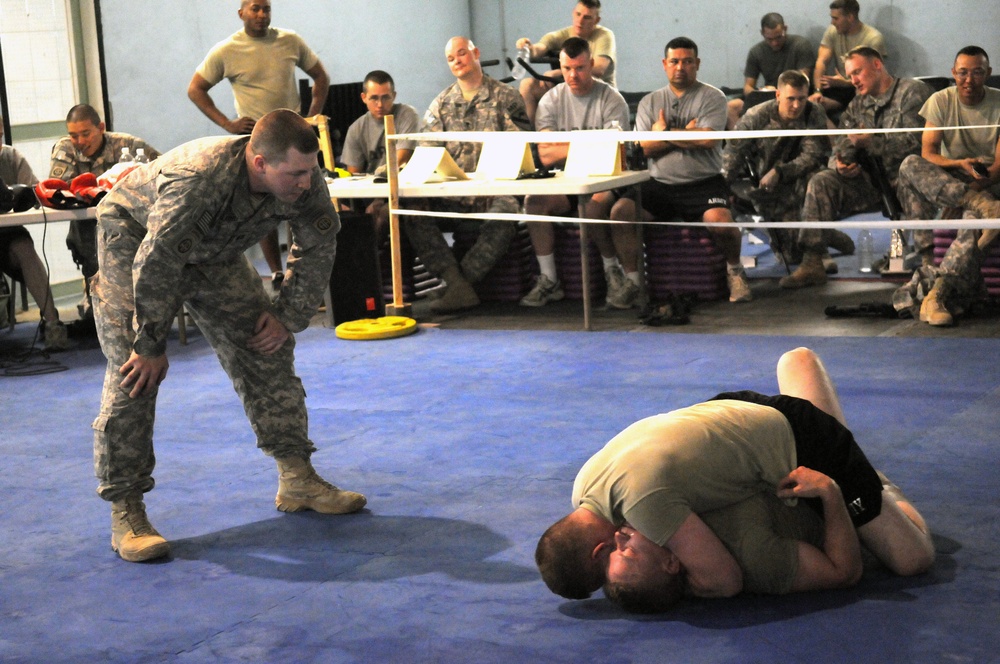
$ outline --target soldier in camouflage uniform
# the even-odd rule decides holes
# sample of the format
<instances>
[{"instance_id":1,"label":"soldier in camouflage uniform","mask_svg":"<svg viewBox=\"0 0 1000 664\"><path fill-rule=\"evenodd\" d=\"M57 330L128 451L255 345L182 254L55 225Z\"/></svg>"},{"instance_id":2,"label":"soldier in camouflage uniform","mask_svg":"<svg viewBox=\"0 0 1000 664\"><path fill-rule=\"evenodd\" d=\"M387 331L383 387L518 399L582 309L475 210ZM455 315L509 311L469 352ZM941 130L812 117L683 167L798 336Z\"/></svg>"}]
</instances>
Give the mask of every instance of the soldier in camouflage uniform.
<instances>
[{"instance_id":1,"label":"soldier in camouflage uniform","mask_svg":"<svg viewBox=\"0 0 1000 664\"><path fill-rule=\"evenodd\" d=\"M957 84L933 94L920 112L926 123L921 156L911 155L904 160L899 171L899 197L906 219L933 219L941 209L962 211L965 218L1000 218L1000 203L996 198L1000 191L1000 127L1000 91L984 85L991 72L987 53L979 46L967 46L957 53L952 72ZM923 321L935 326L945 326L953 324L953 314L965 309L983 289L980 269L984 250L996 235L996 230L983 231L961 229L938 270L928 265L894 295L896 310L909 309ZM956 126L964 129L945 131L938 128Z\"/></svg>"},{"instance_id":2,"label":"soldier in camouflage uniform","mask_svg":"<svg viewBox=\"0 0 1000 664\"><path fill-rule=\"evenodd\" d=\"M53 147L50 160L50 177L60 179L68 183L81 174L90 173L99 176L118 163L123 148L127 148L134 157L137 148L142 148L151 162L159 156L159 152L141 139L124 133L106 131L105 126L94 108L84 103L70 109L66 119L68 136L59 139ZM86 296L81 311L82 316L91 317L89 281L98 270L95 228L97 223L93 220L71 220L66 242L76 264L80 267L85 279Z\"/></svg>"},{"instance_id":3,"label":"soldier in camouflage uniform","mask_svg":"<svg viewBox=\"0 0 1000 664\"><path fill-rule=\"evenodd\" d=\"M767 221L795 221L800 219L807 184L810 177L824 167L830 153L829 140L824 136L747 139L735 139L727 142L723 155L723 170L730 188L737 188L746 175L750 164L760 180L757 187L745 192L758 212ZM808 101L809 81L800 71L789 70L779 76L775 100L760 104L751 109L741 118L736 127L737 131L827 129L827 116L821 105ZM772 238L776 238L775 251L788 261L795 252L797 231L771 229Z\"/></svg>"},{"instance_id":4,"label":"soldier in camouflage uniform","mask_svg":"<svg viewBox=\"0 0 1000 664\"><path fill-rule=\"evenodd\" d=\"M167 373L166 338L178 308L184 302L230 376L263 451L277 460L280 473L276 504L281 511L309 509L331 514L360 510L366 499L358 493L339 490L319 478L308 461L315 448L308 437L304 392L293 366L294 333L307 327L330 276L340 223L315 160L319 145L310 126L291 110L278 110L259 120L250 136L200 139L179 147L124 177L98 206L100 269L94 290L96 321L102 348L108 359L100 412L95 423L95 469L100 497L112 502L112 546L125 560L140 561L167 555L168 544L147 521L142 494L154 488L152 435L157 388ZM293 238L286 277L277 300L272 305L258 274L243 252L283 221L289 223Z\"/></svg>"},{"instance_id":5,"label":"soldier in camouflage uniform","mask_svg":"<svg viewBox=\"0 0 1000 664\"><path fill-rule=\"evenodd\" d=\"M457 81L441 93L431 104L424 118L425 131L526 131L531 129L522 98L515 89L483 74L479 61L479 49L466 37L454 37L446 43L445 53L450 68ZM459 264L443 237L437 219L412 217L404 221L404 227L415 250L430 273L448 283L444 295L430 306L434 312L442 313L479 305L479 299L472 285L481 280L506 252L516 232L516 222L491 220L480 223L478 238ZM510 196L437 199L426 204L440 211L471 213L517 213L520 209L518 201ZM482 146L481 142L448 141L445 146L453 159L467 174L475 171Z\"/></svg>"},{"instance_id":6,"label":"soldier in camouflage uniform","mask_svg":"<svg viewBox=\"0 0 1000 664\"><path fill-rule=\"evenodd\" d=\"M900 133L843 135L835 141L829 168L810 178L803 209L803 221L832 221L860 212L880 209L881 191L871 175L859 163L862 150L867 156L880 158L890 185L895 188L899 166L908 155L920 153L920 132L898 132ZM845 58L845 68L858 93L842 114L840 124L841 129L918 128L924 125L918 113L932 92L928 85L920 81L893 77L889 74L878 51L868 47L859 47L851 50ZM804 229L799 238L805 252L802 263L790 278L800 286L820 285L827 281L819 255L826 250L822 229ZM932 250L933 234L920 232L913 237L918 249L924 251Z\"/></svg>"}]
</instances>

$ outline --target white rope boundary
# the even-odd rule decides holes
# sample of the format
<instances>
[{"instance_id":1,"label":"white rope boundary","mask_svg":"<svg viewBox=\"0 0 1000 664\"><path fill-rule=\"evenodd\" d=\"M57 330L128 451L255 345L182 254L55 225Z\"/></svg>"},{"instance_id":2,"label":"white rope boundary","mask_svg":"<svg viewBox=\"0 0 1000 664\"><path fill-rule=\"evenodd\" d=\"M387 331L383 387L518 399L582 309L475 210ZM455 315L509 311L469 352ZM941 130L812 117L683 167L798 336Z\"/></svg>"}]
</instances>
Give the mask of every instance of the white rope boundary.
<instances>
[{"instance_id":1,"label":"white rope boundary","mask_svg":"<svg viewBox=\"0 0 1000 664\"><path fill-rule=\"evenodd\" d=\"M1000 219L987 219L887 220L793 221L774 221L746 222L735 219L733 223L710 224L702 221L661 221L655 220L627 221L560 216L504 213L469 213L423 210L394 209L393 214L405 216L443 218L487 220L521 221L529 223L538 222L595 224L641 224L680 227L705 227L713 225L751 229L756 228L781 228L894 229L904 228L908 230L927 229L977 229L1000 228Z\"/></svg>"},{"instance_id":2,"label":"white rope boundary","mask_svg":"<svg viewBox=\"0 0 1000 664\"><path fill-rule=\"evenodd\" d=\"M435 142L457 141L484 142L502 137L506 140L529 143L576 142L591 142L598 143L632 141L703 141L708 139L729 140L802 136L832 136L847 135L909 133L929 131L950 131L995 128L1000 125L970 125L927 128L922 127L810 129L723 130L719 131L703 129L656 131L594 130L559 131L522 131L506 132L472 131L424 132L405 134L392 134L387 138L399 140Z\"/></svg>"},{"instance_id":3,"label":"white rope boundary","mask_svg":"<svg viewBox=\"0 0 1000 664\"><path fill-rule=\"evenodd\" d=\"M941 127L863 128L715 131L638 131L604 130L492 132L477 131L425 132L389 135L389 139L435 142L460 141L482 142L496 140L527 143L536 142L568 142L681 141L714 139L732 140L802 136L836 136L848 134L884 134L935 131L941 132L1000 127L1000 125L974 125ZM787 228L884 229L985 229L1000 228L1000 219L885 220L825 221L777 221L742 222L734 218L734 226L742 228ZM503 213L464 213L418 210L395 209L394 214L407 216L511 221L596 224L634 224L638 223L679 227L706 226L703 221L619 221L559 216Z\"/></svg>"}]
</instances>

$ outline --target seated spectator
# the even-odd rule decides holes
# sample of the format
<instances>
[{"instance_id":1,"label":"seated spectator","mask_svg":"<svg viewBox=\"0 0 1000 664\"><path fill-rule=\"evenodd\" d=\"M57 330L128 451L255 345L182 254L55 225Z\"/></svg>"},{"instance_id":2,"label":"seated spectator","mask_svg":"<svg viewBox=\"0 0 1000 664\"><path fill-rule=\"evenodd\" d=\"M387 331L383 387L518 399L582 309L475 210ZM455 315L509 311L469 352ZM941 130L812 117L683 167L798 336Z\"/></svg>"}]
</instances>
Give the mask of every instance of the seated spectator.
<instances>
[{"instance_id":1,"label":"seated spectator","mask_svg":"<svg viewBox=\"0 0 1000 664\"><path fill-rule=\"evenodd\" d=\"M23 226L0 227L0 270L23 282L38 306L43 327L42 336L45 349L49 351L65 350L68 346L68 337L66 328L60 320L52 295L45 266L36 252L31 235ZM3 119L0 115L0 197L9 192L8 185L20 184L34 186L38 181L30 166L21 153L14 148L3 144Z\"/></svg>"},{"instance_id":2,"label":"seated spectator","mask_svg":"<svg viewBox=\"0 0 1000 664\"><path fill-rule=\"evenodd\" d=\"M674 141L668 140L640 142L642 151L649 160L651 179L640 186L644 218L668 221L678 217L686 221L702 220L726 261L730 302L746 302L753 298L740 257L742 242L741 231L735 226L729 207L729 191L722 173L722 149L719 141L711 138L711 132L724 130L726 121L726 98L721 91L696 79L700 64L697 45L687 37L677 37L666 44L663 66L669 85L647 95L639 103L635 125L637 131L676 131L705 132L705 139ZM621 218L639 219L633 195L627 194L618 204L624 206Z\"/></svg>"},{"instance_id":3,"label":"seated spectator","mask_svg":"<svg viewBox=\"0 0 1000 664\"><path fill-rule=\"evenodd\" d=\"M835 0L829 4L831 22L823 36L819 47L814 70L813 83L816 91L809 100L822 104L829 114L841 111L854 98L855 90L844 67L843 61L847 54L857 47L866 46L875 50L884 58L886 53L884 39L881 33L875 28L862 22L859 18L860 8L858 0Z\"/></svg>"},{"instance_id":4,"label":"seated spectator","mask_svg":"<svg viewBox=\"0 0 1000 664\"><path fill-rule=\"evenodd\" d=\"M522 99L514 89L484 74L481 67L479 50L467 37L454 37L446 43L445 53L449 68L457 81L435 97L424 117L425 131L528 131L530 127ZM411 217L404 220L403 226L415 251L430 273L446 282L444 295L430 304L433 312L444 313L477 306L480 300L472 285L482 279L506 253L516 232L516 222L492 219L480 223L478 238L459 263L444 237L436 219L425 217ZM426 204L436 210L467 213L519 213L521 204L512 196L474 197L433 199ZM475 171L482 148L482 142L447 141L446 148L459 167L468 173Z\"/></svg>"},{"instance_id":5,"label":"seated spectator","mask_svg":"<svg viewBox=\"0 0 1000 664\"><path fill-rule=\"evenodd\" d=\"M89 173L99 176L118 162L125 147L134 156L140 147L151 162L161 154L142 139L123 133L106 131L105 125L94 108L84 103L71 108L66 119L68 136L58 139L51 152L50 177L70 182L80 174ZM81 268L85 281L85 299L79 307L81 319L92 319L89 280L98 270L95 220L72 220L66 242L77 265Z\"/></svg>"},{"instance_id":6,"label":"seated spectator","mask_svg":"<svg viewBox=\"0 0 1000 664\"><path fill-rule=\"evenodd\" d=\"M574 37L586 40L590 46L592 56L594 60L593 76L616 88L615 75L617 57L614 33L609 29L599 25L601 4L600 0L579 0L576 4L573 13L573 24L566 28L545 34L538 42L533 43L526 36L517 40L516 49L529 48L531 57L535 58L558 53L566 39ZM529 76L520 81L520 89L530 122L534 125L536 111L538 103L542 96L556 84L562 80L561 70L553 70L545 74L552 82L539 81Z\"/></svg>"},{"instance_id":7,"label":"seated spectator","mask_svg":"<svg viewBox=\"0 0 1000 664\"><path fill-rule=\"evenodd\" d=\"M368 72L364 80L361 98L369 111L350 125L345 138L341 159L348 171L353 174L374 174L386 166L384 121L385 115L393 115L396 133L416 133L420 127L419 115L412 106L395 102L396 92L391 75L381 69ZM384 229L388 221L388 211L386 199L375 199L366 205L365 212L373 217L378 229ZM397 161L401 168L412 154L414 145L413 141L397 141Z\"/></svg>"},{"instance_id":8,"label":"seated spectator","mask_svg":"<svg viewBox=\"0 0 1000 664\"><path fill-rule=\"evenodd\" d=\"M810 177L824 167L830 153L829 140L824 136L795 136L791 137L730 140L724 149L723 170L731 187L740 181L750 166L759 178L756 188L749 189L746 194L759 214L767 221L798 221L801 217L806 188ZM809 81L800 71L788 70L779 77L774 100L759 105L749 110L736 126L739 131L773 130L810 130L826 128L827 118L822 106L808 100ZM787 264L796 263L801 253L797 245L795 232L771 229L772 245L776 254ZM844 253L853 253L853 242L847 234L832 229L827 232L827 244L833 244Z\"/></svg>"},{"instance_id":9,"label":"seated spectator","mask_svg":"<svg viewBox=\"0 0 1000 664\"><path fill-rule=\"evenodd\" d=\"M879 210L883 194L894 194L899 166L908 155L918 153L920 149L920 132L897 132L884 134L846 134L835 139L830 169L822 170L810 179L807 187L802 217L806 221L833 221L861 212ZM918 113L932 92L922 81L893 77L886 68L879 52L869 47L857 47L845 57L845 68L858 93L840 116L840 129L864 128L868 129L915 128L924 126ZM802 262L792 275L781 282L784 287L792 288L822 285L828 280L822 259L826 252L829 234L822 229L802 228L797 239L803 251ZM893 192L884 192L879 188L878 179L870 169L880 164ZM926 251L931 245L926 236L918 235L915 239L919 249Z\"/></svg>"},{"instance_id":10,"label":"seated spectator","mask_svg":"<svg viewBox=\"0 0 1000 664\"><path fill-rule=\"evenodd\" d=\"M926 122L923 134L921 156L910 155L901 163L897 190L905 219L932 219L944 208L964 210L965 217L1000 219L1000 128L1000 90L984 85L992 71L986 51L977 46L967 46L958 52L952 70L956 85L934 93L919 112ZM919 307L919 319L934 326L953 325L955 315L965 310L982 288L981 272L983 253L997 236L998 230L961 229L949 248L939 269L925 268L928 274L917 275L916 281L933 281ZM915 282L896 291L894 298L896 309L914 307ZM927 267L931 265L932 256L928 251L925 255ZM943 130L942 127L963 127L956 130Z\"/></svg>"},{"instance_id":11,"label":"seated spectator","mask_svg":"<svg viewBox=\"0 0 1000 664\"><path fill-rule=\"evenodd\" d=\"M815 58L813 47L806 38L798 35L787 35L787 27L781 14L770 12L761 18L761 33L763 40L752 47L748 53L744 70L743 96L729 101L728 106L729 114L727 128L733 128L744 111L744 97L759 89L767 90L777 88L778 78L783 72L790 70L800 71L806 78L807 84L814 70ZM763 86L757 88L758 81L763 77Z\"/></svg>"},{"instance_id":12,"label":"seated spectator","mask_svg":"<svg viewBox=\"0 0 1000 664\"><path fill-rule=\"evenodd\" d=\"M573 37L565 41L560 52L560 67L564 81L545 94L539 103L536 124L538 131L563 131L608 129L627 126L629 122L628 106L621 94L609 85L593 77L594 60L586 40ZM606 300L609 307L624 309L634 307L640 288L638 266L639 252L638 237L634 225L614 224L609 227L593 227L593 237L602 255L608 288ZM541 270L533 289L519 302L525 306L542 306L548 302L563 299L564 293L556 271L554 252L554 225L548 222L530 222L527 229ZM551 215L567 214L575 209L575 201L564 195L532 195L525 198L525 211L530 214ZM543 143L538 146L539 157L545 167L563 167L569 151L569 143ZM593 196L586 206L586 218L608 218L617 196L614 192L602 192ZM622 247L621 263L615 247Z\"/></svg>"}]
</instances>

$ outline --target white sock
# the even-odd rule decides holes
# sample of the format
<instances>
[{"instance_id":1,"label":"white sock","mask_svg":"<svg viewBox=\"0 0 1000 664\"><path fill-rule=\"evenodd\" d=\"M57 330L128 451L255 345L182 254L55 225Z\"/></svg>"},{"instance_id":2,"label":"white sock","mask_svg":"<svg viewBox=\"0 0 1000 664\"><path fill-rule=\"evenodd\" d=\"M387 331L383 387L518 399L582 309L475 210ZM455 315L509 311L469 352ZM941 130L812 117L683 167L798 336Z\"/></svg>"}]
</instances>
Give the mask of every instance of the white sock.
<instances>
[{"instance_id":1,"label":"white sock","mask_svg":"<svg viewBox=\"0 0 1000 664\"><path fill-rule=\"evenodd\" d=\"M556 262L553 254L543 256L536 256L540 268L540 272L552 281L557 281Z\"/></svg>"},{"instance_id":2,"label":"white sock","mask_svg":"<svg viewBox=\"0 0 1000 664\"><path fill-rule=\"evenodd\" d=\"M626 278L637 286L641 285L640 282L639 271L626 272Z\"/></svg>"},{"instance_id":3,"label":"white sock","mask_svg":"<svg viewBox=\"0 0 1000 664\"><path fill-rule=\"evenodd\" d=\"M603 266L605 271L611 268L619 266L619 261L617 257L606 258L602 256Z\"/></svg>"}]
</instances>

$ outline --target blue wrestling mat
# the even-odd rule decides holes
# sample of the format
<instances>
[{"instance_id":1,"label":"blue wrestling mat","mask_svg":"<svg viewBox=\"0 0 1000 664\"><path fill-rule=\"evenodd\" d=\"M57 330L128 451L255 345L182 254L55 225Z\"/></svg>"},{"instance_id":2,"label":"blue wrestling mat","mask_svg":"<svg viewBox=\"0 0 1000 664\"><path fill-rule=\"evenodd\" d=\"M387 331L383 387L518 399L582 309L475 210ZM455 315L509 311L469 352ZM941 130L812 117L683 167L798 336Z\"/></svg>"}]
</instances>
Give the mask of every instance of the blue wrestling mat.
<instances>
[{"instance_id":1,"label":"blue wrestling mat","mask_svg":"<svg viewBox=\"0 0 1000 664\"><path fill-rule=\"evenodd\" d=\"M996 356L997 341L969 339L812 338L564 332L493 332L426 329L403 339L366 343L338 340L329 329L312 328L298 336L298 368L307 390L316 467L331 482L366 493L369 507L358 515L281 514L274 509L276 466L259 452L229 382L200 334L185 348L170 339L170 372L159 397L156 489L146 497L152 523L172 542L172 558L153 564L125 563L110 550L110 508L94 494L90 424L97 411L104 361L96 348L59 355L68 372L0 381L3 396L0 489L8 504L0 529L0 662L580 662L972 662L997 661L1000 586L997 505L997 432L1000 428L1000 373L982 368ZM699 401L727 388L775 391L774 364L783 351L806 343L818 352L837 382L848 420L871 460L898 483L925 515L935 534L939 560L928 575L902 580L875 569L853 589L791 596L692 601L659 618L621 614L599 595L584 601L566 601L547 592L533 565L534 546L544 528L568 511L571 484L579 466L611 436L639 417Z\"/></svg>"}]
</instances>

